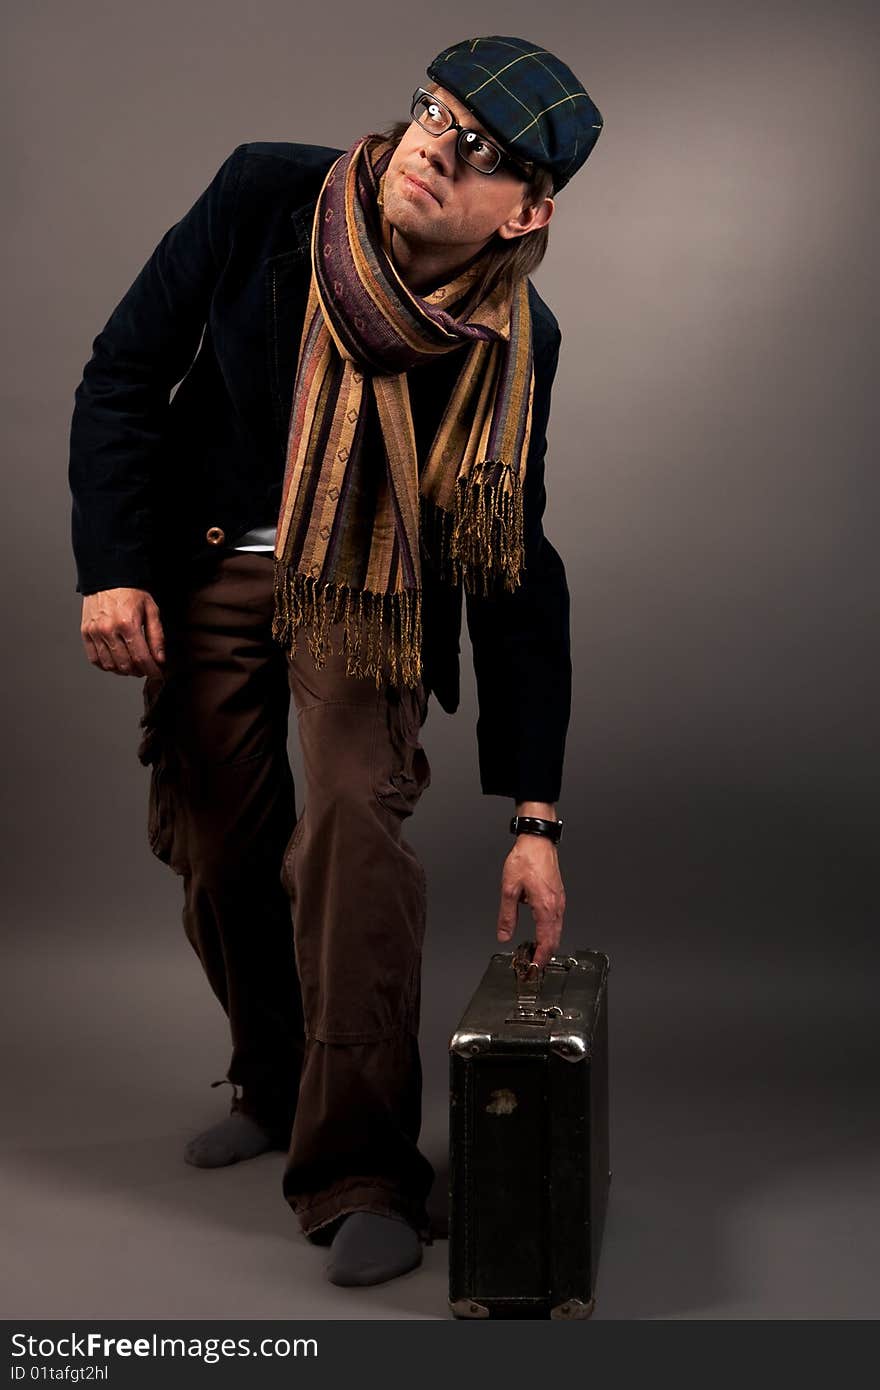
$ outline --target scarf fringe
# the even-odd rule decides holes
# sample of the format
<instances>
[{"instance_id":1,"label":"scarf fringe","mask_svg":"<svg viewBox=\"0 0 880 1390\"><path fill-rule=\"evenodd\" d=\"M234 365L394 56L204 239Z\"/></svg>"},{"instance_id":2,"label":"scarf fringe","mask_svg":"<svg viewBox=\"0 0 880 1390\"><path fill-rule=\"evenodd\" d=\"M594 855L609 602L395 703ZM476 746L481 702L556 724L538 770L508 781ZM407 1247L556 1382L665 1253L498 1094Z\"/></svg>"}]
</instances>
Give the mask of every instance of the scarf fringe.
<instances>
[{"instance_id":1,"label":"scarf fringe","mask_svg":"<svg viewBox=\"0 0 880 1390\"><path fill-rule=\"evenodd\" d=\"M507 464L496 460L484 460L457 481L454 523L448 545L454 583L461 575L467 591L475 593L478 579L482 581L482 595L489 595L491 581L500 576L509 592L520 585L524 560L524 531L522 485L518 473ZM483 480L480 474L494 470L498 476L491 482Z\"/></svg>"},{"instance_id":2,"label":"scarf fringe","mask_svg":"<svg viewBox=\"0 0 880 1390\"><path fill-rule=\"evenodd\" d=\"M328 627L344 621L343 648L347 675L361 677L373 675L378 689L383 681L417 687L422 677L422 589L406 589L389 593L355 589L291 570L275 555L272 637L295 654L300 629L306 629L308 646L318 669L322 669L332 648ZM420 494L420 541L426 558L442 580L463 584L470 593L490 594L490 582L500 577L511 592L520 584L523 561L523 508L521 479L508 465L487 459L458 481L454 515ZM479 473L493 470L499 475L490 483L480 478Z\"/></svg>"},{"instance_id":3,"label":"scarf fringe","mask_svg":"<svg viewBox=\"0 0 880 1390\"><path fill-rule=\"evenodd\" d=\"M480 576L482 595L488 594L492 583L501 575L510 590L521 584L524 559L523 540L523 510L521 486L516 480L513 493L500 494L498 485L482 484L469 495L465 495L466 479L459 479L457 516L436 505L432 499L420 495L420 527L421 547L424 557L441 580L455 584L462 578L469 592L475 593L475 577ZM494 571L486 558L490 555L502 557L502 565Z\"/></svg>"},{"instance_id":4,"label":"scarf fringe","mask_svg":"<svg viewBox=\"0 0 880 1390\"><path fill-rule=\"evenodd\" d=\"M395 686L417 687L422 678L422 613L421 590L404 590L391 593L352 589L297 572L291 574L276 555L274 559L274 610L271 636L295 655L299 630L306 628L308 645L317 669L324 669L327 655L333 652L328 626L345 621L342 651L346 658L346 675L360 677L374 676L377 690L384 681Z\"/></svg>"}]
</instances>

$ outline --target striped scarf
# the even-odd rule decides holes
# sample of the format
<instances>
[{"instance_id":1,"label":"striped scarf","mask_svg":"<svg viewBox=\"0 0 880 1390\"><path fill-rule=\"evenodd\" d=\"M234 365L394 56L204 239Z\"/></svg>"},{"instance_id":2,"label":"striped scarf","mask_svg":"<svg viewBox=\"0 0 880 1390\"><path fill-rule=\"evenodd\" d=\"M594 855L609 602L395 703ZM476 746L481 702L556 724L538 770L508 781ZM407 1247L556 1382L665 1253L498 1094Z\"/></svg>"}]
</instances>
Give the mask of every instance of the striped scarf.
<instances>
[{"instance_id":1,"label":"striped scarf","mask_svg":"<svg viewBox=\"0 0 880 1390\"><path fill-rule=\"evenodd\" d=\"M478 263L424 297L406 289L390 257L390 231L382 216L383 177L395 146L387 138L373 133L360 139L330 167L319 195L312 230L310 288L300 344L275 549L273 637L295 653L298 628L307 627L309 648L319 669L328 650L328 625L343 622L347 674L416 687L422 675L422 539L429 555L439 555L439 577L485 592L498 575L510 591L520 583L523 558L522 490L531 425L533 386L532 339L527 280L492 292L478 304L471 304L483 266ZM406 372L466 343L470 345L423 467L418 459ZM367 430L368 412L375 407L381 432L381 457Z\"/></svg>"}]
</instances>

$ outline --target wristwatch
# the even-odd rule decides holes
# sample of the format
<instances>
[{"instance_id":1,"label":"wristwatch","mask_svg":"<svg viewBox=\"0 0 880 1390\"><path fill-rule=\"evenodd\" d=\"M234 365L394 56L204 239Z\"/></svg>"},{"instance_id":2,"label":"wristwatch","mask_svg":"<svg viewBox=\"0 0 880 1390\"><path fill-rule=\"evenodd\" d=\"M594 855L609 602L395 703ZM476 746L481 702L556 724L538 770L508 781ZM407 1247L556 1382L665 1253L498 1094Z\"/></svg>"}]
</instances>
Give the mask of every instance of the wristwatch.
<instances>
[{"instance_id":1,"label":"wristwatch","mask_svg":"<svg viewBox=\"0 0 880 1390\"><path fill-rule=\"evenodd\" d=\"M535 816L514 815L510 822L510 831L515 835L522 833L529 833L547 837L555 843L560 841L562 834L563 820L560 818L555 821Z\"/></svg>"}]
</instances>

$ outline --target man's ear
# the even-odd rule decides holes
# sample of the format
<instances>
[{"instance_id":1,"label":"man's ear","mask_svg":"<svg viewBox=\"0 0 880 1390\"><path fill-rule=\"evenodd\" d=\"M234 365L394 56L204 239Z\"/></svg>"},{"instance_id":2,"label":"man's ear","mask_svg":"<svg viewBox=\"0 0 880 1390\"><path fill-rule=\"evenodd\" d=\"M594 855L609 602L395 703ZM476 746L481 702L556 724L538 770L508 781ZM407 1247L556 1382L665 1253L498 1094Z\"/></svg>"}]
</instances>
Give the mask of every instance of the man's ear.
<instances>
[{"instance_id":1,"label":"man's ear","mask_svg":"<svg viewBox=\"0 0 880 1390\"><path fill-rule=\"evenodd\" d=\"M537 204L523 203L519 213L515 214L497 229L499 235L505 239L512 239L536 230L550 222L556 204L552 197L546 197Z\"/></svg>"}]
</instances>

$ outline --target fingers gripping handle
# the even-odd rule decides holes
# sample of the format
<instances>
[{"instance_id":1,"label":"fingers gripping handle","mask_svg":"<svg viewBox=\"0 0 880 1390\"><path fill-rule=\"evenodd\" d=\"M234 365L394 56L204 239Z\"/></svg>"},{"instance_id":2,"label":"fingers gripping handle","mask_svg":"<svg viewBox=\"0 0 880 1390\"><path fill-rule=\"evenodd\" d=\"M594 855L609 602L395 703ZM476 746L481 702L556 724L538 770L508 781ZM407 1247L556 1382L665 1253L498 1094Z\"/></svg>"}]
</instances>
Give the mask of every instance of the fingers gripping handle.
<instances>
[{"instance_id":1,"label":"fingers gripping handle","mask_svg":"<svg viewBox=\"0 0 880 1390\"><path fill-rule=\"evenodd\" d=\"M554 975L561 970L564 975L572 965L577 966L577 957L551 957L546 968L536 966L533 959L537 943L533 940L527 940L518 944L512 954L511 965L515 973L516 985L516 1008L511 1018L516 1021L544 1024L548 1018L563 1016L564 1012L561 1003L543 1004L540 998L545 981L545 971L551 968Z\"/></svg>"}]
</instances>

